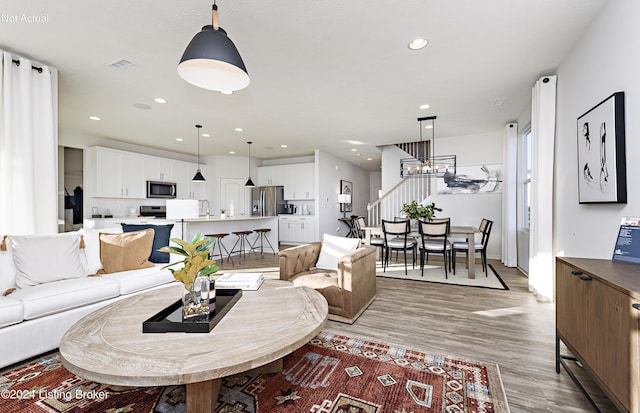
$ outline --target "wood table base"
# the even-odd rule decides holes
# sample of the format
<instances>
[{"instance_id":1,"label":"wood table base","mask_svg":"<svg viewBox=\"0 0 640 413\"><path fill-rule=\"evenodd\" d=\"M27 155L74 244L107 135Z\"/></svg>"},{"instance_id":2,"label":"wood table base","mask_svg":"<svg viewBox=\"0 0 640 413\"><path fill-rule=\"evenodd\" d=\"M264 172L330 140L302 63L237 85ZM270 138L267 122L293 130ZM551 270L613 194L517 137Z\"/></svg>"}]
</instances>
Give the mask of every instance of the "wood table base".
<instances>
[{"instance_id":1,"label":"wood table base","mask_svg":"<svg viewBox=\"0 0 640 413\"><path fill-rule=\"evenodd\" d=\"M215 409L222 379L215 379L209 381L190 383L186 385L186 413L210 413ZM246 374L253 375L275 373L283 371L283 359L279 359L272 362L248 371Z\"/></svg>"},{"instance_id":2,"label":"wood table base","mask_svg":"<svg viewBox=\"0 0 640 413\"><path fill-rule=\"evenodd\" d=\"M190 383L186 385L186 413L201 413L205 412L210 413L215 409L216 404L221 384L221 379L216 379L202 382Z\"/></svg>"}]
</instances>

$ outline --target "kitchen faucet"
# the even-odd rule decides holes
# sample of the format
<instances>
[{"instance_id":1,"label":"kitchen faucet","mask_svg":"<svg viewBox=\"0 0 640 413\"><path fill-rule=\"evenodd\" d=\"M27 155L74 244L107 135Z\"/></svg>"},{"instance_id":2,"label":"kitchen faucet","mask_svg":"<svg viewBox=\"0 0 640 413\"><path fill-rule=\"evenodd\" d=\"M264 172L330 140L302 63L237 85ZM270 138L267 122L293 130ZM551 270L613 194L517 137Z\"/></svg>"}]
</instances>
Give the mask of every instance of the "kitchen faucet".
<instances>
[{"instance_id":1,"label":"kitchen faucet","mask_svg":"<svg viewBox=\"0 0 640 413\"><path fill-rule=\"evenodd\" d=\"M209 202L206 198L205 200L201 200L200 209L200 211L201 215L206 202L206 211L205 209L206 218L209 219L210 215L210 209Z\"/></svg>"}]
</instances>

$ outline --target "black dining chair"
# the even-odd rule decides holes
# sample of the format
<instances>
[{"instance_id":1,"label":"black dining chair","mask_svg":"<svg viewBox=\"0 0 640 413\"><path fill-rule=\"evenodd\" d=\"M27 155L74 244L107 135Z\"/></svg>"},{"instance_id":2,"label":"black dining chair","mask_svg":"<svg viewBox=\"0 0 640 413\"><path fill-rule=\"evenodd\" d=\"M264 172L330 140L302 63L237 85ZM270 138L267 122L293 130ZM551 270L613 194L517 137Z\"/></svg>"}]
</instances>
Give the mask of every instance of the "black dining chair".
<instances>
[{"instance_id":1,"label":"black dining chair","mask_svg":"<svg viewBox=\"0 0 640 413\"><path fill-rule=\"evenodd\" d=\"M492 227L493 221L484 218L481 222L479 229L482 234L481 242L474 242L475 252L481 254L482 269L488 278L487 267L487 259L486 252ZM456 256L456 252L465 252L468 258L469 240L465 242L454 242L452 245L452 255L453 273L455 276Z\"/></svg>"},{"instance_id":2,"label":"black dining chair","mask_svg":"<svg viewBox=\"0 0 640 413\"><path fill-rule=\"evenodd\" d=\"M384 243L383 271L386 271L386 266L388 266L390 252L394 251L403 251L404 255L405 275L408 275L407 264L407 252L409 249L412 253L412 262L413 268L415 268L416 248L417 243L414 238L409 237L410 227L409 220L397 222L392 221L382 220L382 224Z\"/></svg>"},{"instance_id":3,"label":"black dining chair","mask_svg":"<svg viewBox=\"0 0 640 413\"><path fill-rule=\"evenodd\" d=\"M440 222L426 221L418 221L418 228L420 235L418 246L420 253L420 260L421 276L424 276L424 269L425 257L428 263L429 253L442 253L445 273L445 279L447 279L451 266L450 262L451 258L451 244L448 239L449 227L449 219L440 219Z\"/></svg>"}]
</instances>

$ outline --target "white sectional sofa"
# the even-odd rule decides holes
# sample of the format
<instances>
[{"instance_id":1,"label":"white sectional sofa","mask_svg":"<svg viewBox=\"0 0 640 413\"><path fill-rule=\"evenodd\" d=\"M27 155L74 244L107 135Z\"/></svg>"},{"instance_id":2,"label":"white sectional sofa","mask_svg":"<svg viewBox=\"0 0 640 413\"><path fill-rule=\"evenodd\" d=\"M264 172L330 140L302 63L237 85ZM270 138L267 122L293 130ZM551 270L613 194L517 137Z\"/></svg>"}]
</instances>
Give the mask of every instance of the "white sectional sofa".
<instances>
[{"instance_id":1,"label":"white sectional sofa","mask_svg":"<svg viewBox=\"0 0 640 413\"><path fill-rule=\"evenodd\" d=\"M87 276L101 269L99 232L122 232L122 228L112 228L107 230L83 230L73 233L60 234L59 236L82 238L84 245L80 255L85 276L47 281L29 285L17 278L20 265L18 253L14 254L11 245L11 237L5 240L6 251L0 251L0 368L57 348L61 338L67 329L82 317L97 309L122 298L155 288L164 288L175 280L168 269L161 269L167 264L155 264L148 268L104 274L97 276ZM46 267L41 258L47 255L41 251L33 251L33 260L40 260L39 265ZM170 255L171 260L179 260L180 256ZM15 291L2 295L15 287ZM55 268L51 267L51 272L55 273ZM37 267L39 261L34 262ZM55 257L49 261L55 261Z\"/></svg>"}]
</instances>

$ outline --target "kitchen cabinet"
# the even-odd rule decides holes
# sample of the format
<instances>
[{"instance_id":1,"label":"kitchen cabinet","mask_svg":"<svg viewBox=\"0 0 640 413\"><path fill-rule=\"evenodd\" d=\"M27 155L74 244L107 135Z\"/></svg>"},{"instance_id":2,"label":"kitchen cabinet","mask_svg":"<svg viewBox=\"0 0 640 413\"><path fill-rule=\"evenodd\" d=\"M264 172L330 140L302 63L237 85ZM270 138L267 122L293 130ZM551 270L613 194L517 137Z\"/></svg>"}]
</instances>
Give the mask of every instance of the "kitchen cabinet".
<instances>
[{"instance_id":1,"label":"kitchen cabinet","mask_svg":"<svg viewBox=\"0 0 640 413\"><path fill-rule=\"evenodd\" d=\"M640 320L640 282L637 265L606 260L557 257L556 262L556 369L558 373L561 365L565 366L564 358L559 351L560 340L571 351L620 411L640 413Z\"/></svg>"},{"instance_id":2,"label":"kitchen cabinet","mask_svg":"<svg viewBox=\"0 0 640 413\"><path fill-rule=\"evenodd\" d=\"M283 165L276 165L272 166L268 166L258 167L257 186L271 186L278 185L276 186L284 185L284 170Z\"/></svg>"},{"instance_id":3,"label":"kitchen cabinet","mask_svg":"<svg viewBox=\"0 0 640 413\"><path fill-rule=\"evenodd\" d=\"M290 217L279 217L279 242L286 243L288 242L296 244L301 243L308 243L318 241L316 231L316 222L315 217L294 216Z\"/></svg>"},{"instance_id":4,"label":"kitchen cabinet","mask_svg":"<svg viewBox=\"0 0 640 413\"><path fill-rule=\"evenodd\" d=\"M285 200L306 200L315 198L315 170L314 163L305 163L301 164L284 165L284 182Z\"/></svg>"},{"instance_id":5,"label":"kitchen cabinet","mask_svg":"<svg viewBox=\"0 0 640 413\"><path fill-rule=\"evenodd\" d=\"M91 196L96 197L119 198L146 198L146 191L144 173L144 156L137 154L104 148L93 147L88 149L88 158L96 166L89 178Z\"/></svg>"},{"instance_id":6,"label":"kitchen cabinet","mask_svg":"<svg viewBox=\"0 0 640 413\"><path fill-rule=\"evenodd\" d=\"M177 198L182 199L205 199L205 182L193 182L192 179L197 170L197 165L194 163L178 161L174 161L173 168L174 176L174 180L176 183ZM203 165L199 165L201 170L206 179L207 174Z\"/></svg>"},{"instance_id":7,"label":"kitchen cabinet","mask_svg":"<svg viewBox=\"0 0 640 413\"><path fill-rule=\"evenodd\" d=\"M144 170L145 180L160 181L173 181L173 166L174 162L168 160L163 158L151 156L145 156L144 161Z\"/></svg>"},{"instance_id":8,"label":"kitchen cabinet","mask_svg":"<svg viewBox=\"0 0 640 413\"><path fill-rule=\"evenodd\" d=\"M315 198L315 163L303 163L299 164L292 164L265 166L258 168L257 186L284 185L284 198L287 200L306 200Z\"/></svg>"}]
</instances>

